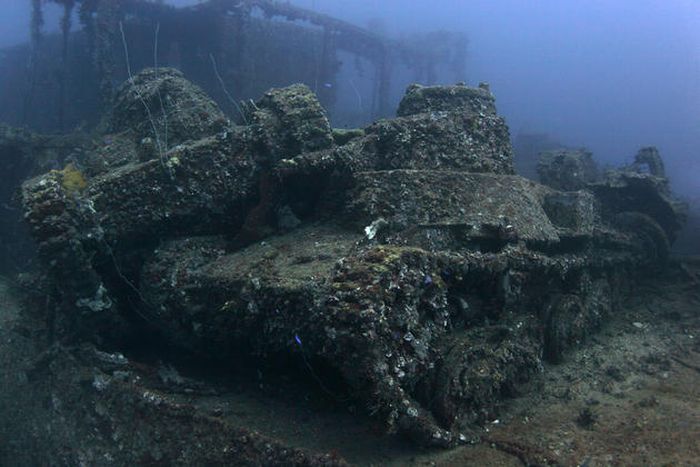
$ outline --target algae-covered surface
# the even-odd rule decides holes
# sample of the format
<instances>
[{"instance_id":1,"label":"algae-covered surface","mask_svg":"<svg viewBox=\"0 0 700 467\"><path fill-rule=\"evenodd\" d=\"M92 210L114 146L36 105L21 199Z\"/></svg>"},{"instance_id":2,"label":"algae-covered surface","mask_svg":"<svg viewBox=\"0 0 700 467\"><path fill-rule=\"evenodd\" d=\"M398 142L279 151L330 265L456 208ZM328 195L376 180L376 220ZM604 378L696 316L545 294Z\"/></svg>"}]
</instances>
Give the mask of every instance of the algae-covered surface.
<instances>
[{"instance_id":1,"label":"algae-covered surface","mask_svg":"<svg viewBox=\"0 0 700 467\"><path fill-rule=\"evenodd\" d=\"M132 384L171 407L191 405L199 417L215 420L230 431L242 426L279 443L312 452L326 452L355 465L692 465L700 456L700 320L699 260L687 259L674 264L665 276L638 285L637 294L626 302L587 347L571 352L563 364L548 365L543 376L533 382L534 389L506 402L500 416L484 426L481 443L444 450L424 450L400 438L383 435L382 429L358 407L346 404L344 388L326 385L328 375L311 360L307 366L288 365L306 374L289 374L282 364L225 374L212 367L194 366L189 358L176 358L168 362L135 355L128 363L111 362L139 378L122 384ZM28 334L27 317L33 315L27 307L38 303L14 282L3 279L0 283L0 357L2 364L0 405L6 420L0 427L2 465L39 465L49 462L41 448L29 453L25 448L28 436L38 443L51 443L49 436L62 438L64 452L56 459L91 459L91 453L117 435L103 441L105 420L119 417L103 394L95 365L82 368L90 384L77 386L39 376L42 372L72 374L65 367L85 365L57 349L51 359ZM90 401L95 415L80 421L84 428L70 432L73 391ZM152 461L176 462L177 441L162 441L151 446ZM123 437L121 450L135 449L139 440ZM95 464L109 465L108 459L92 459ZM95 429L98 433L75 439Z\"/></svg>"}]
</instances>

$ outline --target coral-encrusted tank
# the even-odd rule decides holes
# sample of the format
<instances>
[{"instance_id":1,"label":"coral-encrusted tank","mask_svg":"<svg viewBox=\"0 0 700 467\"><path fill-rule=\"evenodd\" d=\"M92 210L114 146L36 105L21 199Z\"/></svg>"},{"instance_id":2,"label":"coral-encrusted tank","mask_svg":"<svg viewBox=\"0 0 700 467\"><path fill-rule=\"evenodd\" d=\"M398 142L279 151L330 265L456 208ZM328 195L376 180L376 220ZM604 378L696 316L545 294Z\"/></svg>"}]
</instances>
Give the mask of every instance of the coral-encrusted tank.
<instances>
[{"instance_id":1,"label":"coral-encrusted tank","mask_svg":"<svg viewBox=\"0 0 700 467\"><path fill-rule=\"evenodd\" d=\"M58 330L95 341L95 335L128 346L123 336L138 326L154 326L171 344L193 351L201 360L279 359L281 355L300 355L304 364L298 373L307 377L309 368L323 387L343 388L347 404L361 404L391 432L399 432L427 445L449 446L474 438L478 426L497 417L499 403L541 372L543 360L560 361L568 349L584 343L613 310L636 276L662 259L680 224L680 208L670 195L662 173L631 168L578 180L572 191L562 191L570 177L556 171L575 163L576 154L548 155L541 165L552 187L514 175L508 129L488 89L461 86L410 87L399 108L399 116L349 134L332 130L314 95L303 85L273 90L245 110L248 126L217 125L205 136L198 127L195 138L159 152L139 150L149 139L141 114L116 110L125 153L98 167L86 168L87 185L81 190L67 190L57 171L25 183L23 191L27 216L63 305ZM173 98L205 99L200 92L173 91L172 86L191 86L180 78L167 82ZM171 75L146 73L134 80L134 86L158 87L148 81ZM127 84L117 103L139 109Z\"/></svg>"}]
</instances>

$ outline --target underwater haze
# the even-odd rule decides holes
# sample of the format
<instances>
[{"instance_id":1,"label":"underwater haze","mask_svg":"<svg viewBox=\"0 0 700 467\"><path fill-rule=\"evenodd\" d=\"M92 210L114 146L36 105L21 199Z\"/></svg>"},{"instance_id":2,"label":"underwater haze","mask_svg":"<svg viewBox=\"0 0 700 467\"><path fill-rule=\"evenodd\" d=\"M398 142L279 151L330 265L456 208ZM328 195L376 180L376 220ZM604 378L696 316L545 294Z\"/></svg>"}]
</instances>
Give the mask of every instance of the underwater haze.
<instances>
[{"instance_id":1,"label":"underwater haze","mask_svg":"<svg viewBox=\"0 0 700 467\"><path fill-rule=\"evenodd\" d=\"M410 36L413 32L444 29L466 32L469 39L466 81L472 86L481 81L488 82L497 99L499 111L505 116L514 137L520 132L545 133L569 146L587 146L598 160L612 164L630 162L639 147L653 145L659 147L676 190L692 199L700 196L700 2L693 0L675 0L664 2L653 0L596 0L590 1L556 0L532 1L514 0L431 1L375 0L297 0L298 5L317 9L362 25L380 18L392 36Z\"/></svg>"},{"instance_id":2,"label":"underwater haze","mask_svg":"<svg viewBox=\"0 0 700 467\"><path fill-rule=\"evenodd\" d=\"M0 2L0 371L0 466L69 465L302 465L306 466L695 465L700 457L700 51L699 1L557 0L20 0Z\"/></svg>"},{"instance_id":3,"label":"underwater haze","mask_svg":"<svg viewBox=\"0 0 700 467\"><path fill-rule=\"evenodd\" d=\"M519 0L442 0L438 2L425 0L296 0L290 3L319 11L362 26L382 24L382 32L397 38L405 38L417 33L444 29L466 33L469 41L465 80L471 85L487 81L498 100L499 112L506 117L513 138L520 133L543 133L568 146L589 148L600 162L612 164L629 163L639 147L653 145L659 147L676 192L691 200L700 198L700 17L700 2L693 0L658 1L654 0L597 0L582 2L570 0L547 0L534 2ZM0 32L0 46L27 40L30 2L3 2L0 8L4 24ZM48 30L57 29L59 8L47 9L45 22ZM172 0L165 2L177 6L197 5L197 0ZM451 77L437 77L441 84L450 84Z\"/></svg>"}]
</instances>

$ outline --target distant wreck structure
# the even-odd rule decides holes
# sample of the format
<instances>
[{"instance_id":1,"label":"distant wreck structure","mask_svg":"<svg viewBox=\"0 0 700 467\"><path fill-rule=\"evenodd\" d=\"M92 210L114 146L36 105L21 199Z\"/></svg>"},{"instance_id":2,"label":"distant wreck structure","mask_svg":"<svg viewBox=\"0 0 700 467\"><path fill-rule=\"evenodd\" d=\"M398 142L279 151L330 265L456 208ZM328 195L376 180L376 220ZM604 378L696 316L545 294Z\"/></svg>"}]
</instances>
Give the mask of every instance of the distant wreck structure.
<instances>
[{"instance_id":1,"label":"distant wreck structure","mask_svg":"<svg viewBox=\"0 0 700 467\"><path fill-rule=\"evenodd\" d=\"M672 196L654 150L642 150L637 166L599 173L587 152L556 152L540 161L546 185L515 175L508 128L486 86L409 86L394 118L379 120L361 130L334 130L316 95L304 84L269 90L260 99L241 108L243 125L231 124L204 93L173 69L147 69L118 87L115 107L105 118L105 131L80 161L23 183L23 209L54 292L53 335L87 346L107 345L126 354L147 335L156 356L173 347L194 353L199 362L273 362L298 357L295 378L310 378L339 402L361 406L390 433L398 433L424 445L447 447L479 438L480 426L495 419L503 402L540 374L545 361L558 362L595 332L626 296L637 277L662 265L683 219L681 206ZM66 383L66 391L85 403L85 420L111 430L91 430L89 456L107 456L125 464L144 457L154 443L164 450L173 443L188 449L172 449L191 463L222 462L285 463L293 451L311 465L324 465L322 453L300 453L253 433L220 441L215 450L199 450L194 439L221 439L217 434L246 423L233 414L210 416L196 394L185 400L172 396L177 388L161 382L154 397L148 364L120 357L102 365L89 357L84 370L74 372L88 384ZM112 436L133 439L133 411L144 425L136 448L115 452ZM185 415L197 420L197 430L166 439L158 434L188 427L168 421ZM157 102L157 89L166 103L144 113L142 98ZM56 421L72 416L69 405L57 404Z\"/></svg>"},{"instance_id":2,"label":"distant wreck structure","mask_svg":"<svg viewBox=\"0 0 700 467\"><path fill-rule=\"evenodd\" d=\"M439 31L404 40L391 39L382 35L378 27L372 30L284 2L269 0L211 0L180 8L145 0L37 0L32 2L31 46L7 50L0 62L0 120L45 131L63 130L95 122L109 108L117 84L146 67L175 67L206 91L231 117L239 118L238 101L256 98L268 89L302 82L311 88L339 126L357 126L379 116L389 116L400 96L394 92L413 80L432 85L439 79L464 81L467 40L463 34ZM44 8L64 8L59 34L45 35ZM333 106L341 94L350 105ZM80 26L74 31L76 17Z\"/></svg>"}]
</instances>

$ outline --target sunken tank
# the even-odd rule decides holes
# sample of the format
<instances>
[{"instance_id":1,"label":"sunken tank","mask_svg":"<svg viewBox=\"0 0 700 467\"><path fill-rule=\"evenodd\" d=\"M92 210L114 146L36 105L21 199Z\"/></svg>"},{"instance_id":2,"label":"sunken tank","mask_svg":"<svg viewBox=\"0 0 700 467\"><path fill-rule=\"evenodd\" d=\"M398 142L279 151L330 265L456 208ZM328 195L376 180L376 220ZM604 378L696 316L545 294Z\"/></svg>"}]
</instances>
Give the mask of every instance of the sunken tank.
<instances>
[{"instance_id":1,"label":"sunken tank","mask_svg":"<svg viewBox=\"0 0 700 467\"><path fill-rule=\"evenodd\" d=\"M573 176L556 171L575 164L576 154L549 155L542 164L551 186L536 183L514 174L509 132L487 87L447 86L409 86L395 117L352 132L333 130L314 94L302 84L273 90L244 108L246 125L235 126L209 111L207 120L188 113L216 107L204 94L173 71L157 72L145 71L123 86L116 101L111 135L82 164L50 172L23 184L25 214L56 292L56 333L84 342L127 349L146 329L204 361L274 360L286 355L298 355L323 388L342 388L348 404L360 404L390 432L398 432L426 445L447 447L477 438L479 425L496 418L500 404L543 371L543 361L557 362L599 328L634 284L635 278L659 264L682 221L681 209L671 196L663 173L627 168L566 184ZM136 97L158 88L172 107L184 109L168 146L159 131L171 116L154 99L142 104ZM141 383L133 378L123 385L132 389ZM155 412L151 423L165 423ZM106 381L118 377L105 371Z\"/></svg>"}]
</instances>

